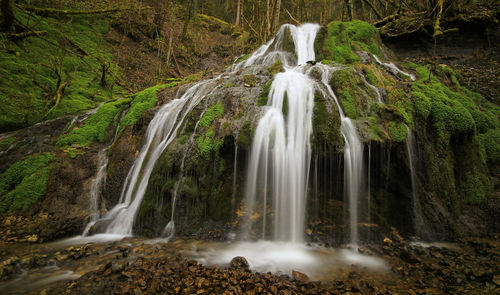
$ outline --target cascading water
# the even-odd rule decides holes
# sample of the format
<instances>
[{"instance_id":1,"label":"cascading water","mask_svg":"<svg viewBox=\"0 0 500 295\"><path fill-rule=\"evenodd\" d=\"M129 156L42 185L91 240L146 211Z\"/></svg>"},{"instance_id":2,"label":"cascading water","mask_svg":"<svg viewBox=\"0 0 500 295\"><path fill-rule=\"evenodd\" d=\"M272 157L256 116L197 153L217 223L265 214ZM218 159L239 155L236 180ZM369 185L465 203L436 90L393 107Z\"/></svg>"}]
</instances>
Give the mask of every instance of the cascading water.
<instances>
[{"instance_id":1,"label":"cascading water","mask_svg":"<svg viewBox=\"0 0 500 295\"><path fill-rule=\"evenodd\" d=\"M319 26L310 24L298 27L287 25L282 27L275 39L283 40L284 28L288 28L294 42L297 59L297 66L285 65L285 72L276 74L272 84L265 113L259 122L254 137L249 165L247 185L247 207L250 216L255 212L258 204L263 215L262 237L265 237L267 224L266 217L267 202L272 202L274 219L273 236L275 240L298 242L303 240L305 216L305 202L311 154L309 139L312 131L311 121L315 90L319 90L336 105L341 117L341 132L345 140L344 157L345 188L349 206L349 219L351 244L356 245L358 241L358 199L362 192L363 178L363 145L359 138L355 125L350 118L346 117L338 100L329 84L330 77L337 68L319 63L312 67L303 66L307 61L315 59L314 42ZM274 39L256 52L255 57L251 57L251 61L262 60L277 54L269 50ZM321 84L309 77L313 71L319 71L321 75ZM245 230L247 239L252 227L247 224Z\"/></svg>"},{"instance_id":2,"label":"cascading water","mask_svg":"<svg viewBox=\"0 0 500 295\"><path fill-rule=\"evenodd\" d=\"M337 107L341 118L341 133L345 141L344 150L344 177L345 195L348 202L349 212L350 244L355 248L358 241L358 217L359 198L362 193L363 179L364 175L363 170L363 151L364 147L359 137L356 127L350 118L346 117L339 101L329 84L329 80L332 74L336 69L322 64L318 64L314 67L319 69L322 73L321 77L322 91L324 96L333 100Z\"/></svg>"},{"instance_id":3,"label":"cascading water","mask_svg":"<svg viewBox=\"0 0 500 295\"><path fill-rule=\"evenodd\" d=\"M303 242L305 215L305 203L311 153L310 138L312 131L312 117L314 102L314 81L302 72L302 64L315 59L314 50L314 38L320 26L308 24L298 27L288 25L282 28L275 39L283 39L284 28L288 28L295 44L298 66L292 67L285 66L285 72L276 74L272 83L265 112L257 126L251 150L246 191L247 197L247 207L251 215L255 211L257 201L263 206L258 210L263 213L262 237L266 236L267 221L266 217L268 202L272 204L273 220L273 229L272 236L274 240L296 242ZM247 236L251 226L247 226Z\"/></svg>"},{"instance_id":4,"label":"cascading water","mask_svg":"<svg viewBox=\"0 0 500 295\"><path fill-rule=\"evenodd\" d=\"M142 148L136 160L128 173L122 192L119 203L106 214L103 219L109 219L111 221L106 230L106 234L131 235L134 221L143 198L153 169L156 162L165 149L176 136L179 129L188 113L207 95L215 88L220 77L200 82L190 88L179 98L173 100L161 107L149 125L146 134L145 144Z\"/></svg>"},{"instance_id":5,"label":"cascading water","mask_svg":"<svg viewBox=\"0 0 500 295\"><path fill-rule=\"evenodd\" d=\"M414 75L403 71L398 68L397 66L392 63L385 63L380 60L376 55L373 55L374 58L376 62L380 65L384 67L396 76L399 74L409 77L412 81L415 81L415 77Z\"/></svg>"},{"instance_id":6,"label":"cascading water","mask_svg":"<svg viewBox=\"0 0 500 295\"><path fill-rule=\"evenodd\" d=\"M418 195L417 181L415 167L416 147L414 134L408 126L406 126L407 130L407 136L406 141L408 157L408 162L410 170L411 181L412 187L412 195L413 225L415 229L415 234L420 235L424 229L424 224L421 212L420 203Z\"/></svg>"}]
</instances>

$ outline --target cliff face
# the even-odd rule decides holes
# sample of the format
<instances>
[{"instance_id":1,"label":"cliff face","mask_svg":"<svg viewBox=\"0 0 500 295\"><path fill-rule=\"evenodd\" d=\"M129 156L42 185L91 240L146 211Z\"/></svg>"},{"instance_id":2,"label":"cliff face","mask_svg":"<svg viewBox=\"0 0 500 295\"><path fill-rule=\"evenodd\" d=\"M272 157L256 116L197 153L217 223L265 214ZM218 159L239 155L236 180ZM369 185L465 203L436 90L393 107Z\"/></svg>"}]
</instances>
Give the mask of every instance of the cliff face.
<instances>
[{"instance_id":1,"label":"cliff face","mask_svg":"<svg viewBox=\"0 0 500 295\"><path fill-rule=\"evenodd\" d=\"M414 59L395 62L393 53L383 45L376 29L363 21L333 22L319 32L315 43L317 62L337 66L328 83L336 94L346 115L353 119L365 147L363 191L360 200L360 231L362 240L373 239L395 226L407 235L415 234L430 239L453 239L460 236L481 235L497 229L498 199L496 188L500 148L499 109L494 100L467 89L463 74L440 62L429 65L414 63ZM13 133L3 134L0 143L0 194L3 213L2 238L15 241L40 241L81 233L93 213L89 205L92 186L100 165L98 153L108 146L107 178L101 189L100 210L109 209L118 202L128 172L143 145L148 125L160 106L185 93L194 82L214 75L201 74L181 79L174 79L121 100L108 99L96 110L79 117L61 117ZM243 201L248 157L255 128L265 106L274 75L283 70L282 61L278 61L265 65L257 65L241 69L234 74L223 73L220 82L187 116L177 134L156 163L134 225L134 234L158 237L171 218L173 209L177 235L219 239L239 228L241 217L246 214ZM344 200L343 152L345 143L340 131L340 117L338 108L317 90L314 101L312 148L308 195L306 233L311 241L338 243L345 241L347 234L347 207ZM237 41L225 57L209 58L221 50L218 46L201 49L200 58L209 68L228 60L245 46ZM227 33L228 24L202 16L209 29L221 28L217 40L240 40L241 36ZM295 59L292 37L286 35L280 48L291 61ZM14 177L22 167L31 167L33 171ZM96 224L91 230L98 233L105 224ZM319 75L310 64L314 79L320 79ZM413 53L405 50L401 56L409 58ZM400 47L392 43L397 56ZM34 191L40 192L37 198L32 197Z\"/></svg>"}]
</instances>

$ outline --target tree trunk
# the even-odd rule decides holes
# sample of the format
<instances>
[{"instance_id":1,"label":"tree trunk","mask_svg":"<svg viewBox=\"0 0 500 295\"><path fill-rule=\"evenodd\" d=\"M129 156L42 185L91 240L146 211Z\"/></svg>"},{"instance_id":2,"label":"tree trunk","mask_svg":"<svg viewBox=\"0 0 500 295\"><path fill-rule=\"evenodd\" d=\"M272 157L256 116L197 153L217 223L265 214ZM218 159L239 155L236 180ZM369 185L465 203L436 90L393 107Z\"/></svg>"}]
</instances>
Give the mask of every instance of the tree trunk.
<instances>
[{"instance_id":1,"label":"tree trunk","mask_svg":"<svg viewBox=\"0 0 500 295\"><path fill-rule=\"evenodd\" d=\"M265 39L266 39L270 36L271 32L271 0L267 0L266 3L266 24L265 35Z\"/></svg>"},{"instance_id":2,"label":"tree trunk","mask_svg":"<svg viewBox=\"0 0 500 295\"><path fill-rule=\"evenodd\" d=\"M196 8L197 4L197 0L190 0L189 6L188 9L188 15L184 23L183 29L181 34L181 38L184 39L186 36L189 23L191 21L192 17L195 13Z\"/></svg>"},{"instance_id":3,"label":"tree trunk","mask_svg":"<svg viewBox=\"0 0 500 295\"><path fill-rule=\"evenodd\" d=\"M11 0L2 0L0 9L2 14L3 20L1 24L1 29L4 33L5 32L11 31L15 17L12 9L12 5Z\"/></svg>"},{"instance_id":4,"label":"tree trunk","mask_svg":"<svg viewBox=\"0 0 500 295\"><path fill-rule=\"evenodd\" d=\"M437 8L438 10L437 15L435 19L434 28L434 32L433 36L434 38L442 34L443 34L440 27L440 21L442 16L443 8L443 4L444 0L438 0L437 3L438 7Z\"/></svg>"},{"instance_id":5,"label":"tree trunk","mask_svg":"<svg viewBox=\"0 0 500 295\"><path fill-rule=\"evenodd\" d=\"M241 5L241 1L243 0L238 0L237 5L237 10L236 15L235 26L239 26L240 22Z\"/></svg>"},{"instance_id":6,"label":"tree trunk","mask_svg":"<svg viewBox=\"0 0 500 295\"><path fill-rule=\"evenodd\" d=\"M281 0L276 0L276 3L274 8L273 23L273 31L276 32L280 24L280 16L281 4Z\"/></svg>"},{"instance_id":7,"label":"tree trunk","mask_svg":"<svg viewBox=\"0 0 500 295\"><path fill-rule=\"evenodd\" d=\"M170 60L172 52L173 39L175 22L175 5L172 1L170 11L170 28L168 46L167 53L166 62L167 68L170 64Z\"/></svg>"}]
</instances>

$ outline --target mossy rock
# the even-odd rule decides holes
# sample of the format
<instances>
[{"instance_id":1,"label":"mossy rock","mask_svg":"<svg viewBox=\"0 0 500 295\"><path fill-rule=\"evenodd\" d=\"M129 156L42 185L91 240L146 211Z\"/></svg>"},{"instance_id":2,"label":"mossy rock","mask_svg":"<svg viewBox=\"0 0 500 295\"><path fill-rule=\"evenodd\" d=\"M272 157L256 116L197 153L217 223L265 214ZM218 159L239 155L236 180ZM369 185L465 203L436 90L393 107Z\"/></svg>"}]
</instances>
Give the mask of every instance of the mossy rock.
<instances>
[{"instance_id":1,"label":"mossy rock","mask_svg":"<svg viewBox=\"0 0 500 295\"><path fill-rule=\"evenodd\" d=\"M377 29L368 23L357 20L347 22L335 21L327 25L328 31L323 46L323 58L334 61L341 64L352 64L361 60L355 51L364 51L369 52L378 56L381 56L381 52L378 45L381 44Z\"/></svg>"},{"instance_id":2,"label":"mossy rock","mask_svg":"<svg viewBox=\"0 0 500 295\"><path fill-rule=\"evenodd\" d=\"M313 127L313 133L311 142L314 150L318 150L325 145L330 146L338 145L339 146L343 144L343 142L340 131L340 117L337 110L332 112L332 110L328 110L325 99L320 93L316 92L314 100Z\"/></svg>"},{"instance_id":3,"label":"mossy rock","mask_svg":"<svg viewBox=\"0 0 500 295\"><path fill-rule=\"evenodd\" d=\"M47 190L47 183L50 173L51 167L50 163L55 159L53 155L49 153L33 155L15 163L0 175L0 212L8 212L28 209L31 205L44 198Z\"/></svg>"}]
</instances>

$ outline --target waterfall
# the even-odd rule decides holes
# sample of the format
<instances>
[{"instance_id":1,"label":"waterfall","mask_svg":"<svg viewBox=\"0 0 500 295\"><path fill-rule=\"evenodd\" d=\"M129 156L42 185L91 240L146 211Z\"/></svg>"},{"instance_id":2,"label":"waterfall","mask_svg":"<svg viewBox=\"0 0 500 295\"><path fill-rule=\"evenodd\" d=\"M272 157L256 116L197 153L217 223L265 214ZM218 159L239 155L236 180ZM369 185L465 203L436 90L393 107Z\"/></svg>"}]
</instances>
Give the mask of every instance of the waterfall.
<instances>
[{"instance_id":1,"label":"waterfall","mask_svg":"<svg viewBox=\"0 0 500 295\"><path fill-rule=\"evenodd\" d=\"M322 91L324 96L333 100L339 112L341 119L341 133L344 139L344 175L345 199L348 201L349 215L350 243L355 249L359 239L358 234L359 212L359 198L363 191L363 181L364 177L363 164L363 154L364 146L359 137L358 132L352 120L346 116L337 97L329 84L329 80L333 71L337 69L321 64L317 64L314 68L319 68L322 73L321 77L322 87L328 91Z\"/></svg>"},{"instance_id":2,"label":"waterfall","mask_svg":"<svg viewBox=\"0 0 500 295\"><path fill-rule=\"evenodd\" d=\"M373 55L374 58L376 62L380 65L384 67L397 77L399 73L400 74L408 77L413 81L415 81L415 76L409 73L405 72L401 70L395 65L392 63L385 63L381 61L380 60L376 55Z\"/></svg>"},{"instance_id":3,"label":"waterfall","mask_svg":"<svg viewBox=\"0 0 500 295\"><path fill-rule=\"evenodd\" d=\"M122 111L119 119L115 127L115 130L113 138L108 146L100 150L98 154L98 167L96 175L92 181L91 185L90 198L90 212L91 210L90 222L86 226L81 236L87 236L92 228L101 216L101 209L105 207L102 203L101 207L99 204L101 193L102 186L105 184L107 176L107 168L109 160L108 152L114 143L119 133L121 120L127 111ZM99 107L95 109L90 111L85 114L88 118L89 115L97 112ZM103 104L99 105L102 106Z\"/></svg>"},{"instance_id":4,"label":"waterfall","mask_svg":"<svg viewBox=\"0 0 500 295\"><path fill-rule=\"evenodd\" d=\"M109 147L99 150L98 157L98 168L97 173L91 184L90 201L90 213L91 211L90 221L85 228L82 235L87 236L89 232L96 222L100 216L100 212L99 199L102 185L106 182L107 172L108 159L107 152Z\"/></svg>"},{"instance_id":5,"label":"waterfall","mask_svg":"<svg viewBox=\"0 0 500 295\"><path fill-rule=\"evenodd\" d=\"M167 224L162 231L162 236L167 238L168 241L174 236L175 232L175 220L174 222L175 215L175 211L176 203L179 191L184 174L184 170L186 157L192 146L199 124L207 109L206 105L205 108L202 113L201 113L192 133L191 134L188 141L188 146L184 152L182 157L179 175L179 177L175 184L174 189L171 206L171 215L170 220ZM211 92L215 91L219 87L215 87Z\"/></svg>"},{"instance_id":6,"label":"waterfall","mask_svg":"<svg viewBox=\"0 0 500 295\"><path fill-rule=\"evenodd\" d=\"M188 113L207 95L215 88L220 77L203 81L196 84L190 88L179 98L173 100L161 107L150 123L146 132L145 143L128 174L120 197L119 203L106 214L103 218L111 220L106 230L107 234L131 235L134 221L147 188L152 171L156 162L166 148L176 136L179 129Z\"/></svg>"},{"instance_id":7,"label":"waterfall","mask_svg":"<svg viewBox=\"0 0 500 295\"><path fill-rule=\"evenodd\" d=\"M314 81L302 72L302 66L307 61L315 59L314 48L314 41L319 25L306 24L299 27L288 25L282 26L276 38L279 43L283 36L285 29L289 30L294 42L298 66L293 67L285 66L285 72L279 73L274 76L264 113L257 125L251 150L246 188L246 204L250 215L258 211L263 213L262 230L262 238L266 237L268 202L272 207L273 217L272 236L274 240L287 241L298 243L303 241L305 217L305 203L311 154L310 137L312 133L312 117L314 102ZM248 237L251 226L247 224L246 233ZM257 202L262 206L257 210Z\"/></svg>"},{"instance_id":8,"label":"waterfall","mask_svg":"<svg viewBox=\"0 0 500 295\"><path fill-rule=\"evenodd\" d=\"M344 114L340 103L329 84L330 77L337 68L319 63L311 66L305 62L315 60L314 43L316 35L320 27L315 24L305 24L298 27L291 25L283 25L274 39L263 45L246 60L232 66L226 73L230 75L241 69L255 65L270 66L278 59L282 61L285 71L276 74L270 88L267 104L263 109L263 114L257 125L251 148L245 190L245 201L248 218L244 233L248 238L252 227L251 220L256 214L261 216L261 238L300 243L304 241L305 210L311 160L311 150L312 120L315 91L321 91L331 105L335 104L341 116L341 132L345 141L344 154L344 172L345 194L349 209L349 223L351 244L356 245L358 240L358 198L363 192L363 146L353 121ZM182 96L171 101L160 108L148 126L143 145L125 180L119 203L104 215L101 220L108 220L106 234L131 235L134 221L147 188L150 177L156 162L176 135L185 118L203 99L219 87L220 77L197 83L186 91ZM174 234L175 195L174 194L170 221L165 228L163 234L170 236ZM283 49L290 36L295 48L295 55ZM313 71L321 72L321 79L317 79ZM181 177L175 185L176 194L179 189Z\"/></svg>"},{"instance_id":9,"label":"waterfall","mask_svg":"<svg viewBox=\"0 0 500 295\"><path fill-rule=\"evenodd\" d=\"M418 235L423 232L424 223L422 217L419 199L418 197L417 182L415 168L415 163L416 149L415 138L410 128L406 125L407 131L406 145L407 147L408 161L410 172L412 188L412 201L413 225L415 229L415 233Z\"/></svg>"},{"instance_id":10,"label":"waterfall","mask_svg":"<svg viewBox=\"0 0 500 295\"><path fill-rule=\"evenodd\" d=\"M326 98L336 105L341 117L341 132L345 141L344 154L344 178L346 197L349 208L350 243L355 247L358 242L358 215L359 198L363 191L363 146L353 121L345 115L338 99L329 84L330 77L337 68L319 63L308 68L303 63L315 59L314 48L314 40L319 26L310 24L306 24L299 27L288 25L282 27L276 38L260 48L251 62L258 60L266 60L266 56L275 55L269 49L273 43L278 44L283 39L282 33L287 28L293 38L297 60L297 66L291 67L285 63L285 72L276 74L273 81L264 114L258 124L253 141L249 163L246 191L246 204L249 216L258 211L263 213L262 238L266 235L267 222L266 217L268 202L272 199L273 219L273 240L299 242L303 241L305 217L305 201L308 183L311 152L309 139L312 132L312 111L314 104L314 90L320 90ZM321 75L321 84L310 77L313 71L319 71ZM251 228L248 220L244 230L245 237L248 238ZM257 210L258 205L262 206L261 210Z\"/></svg>"}]
</instances>

